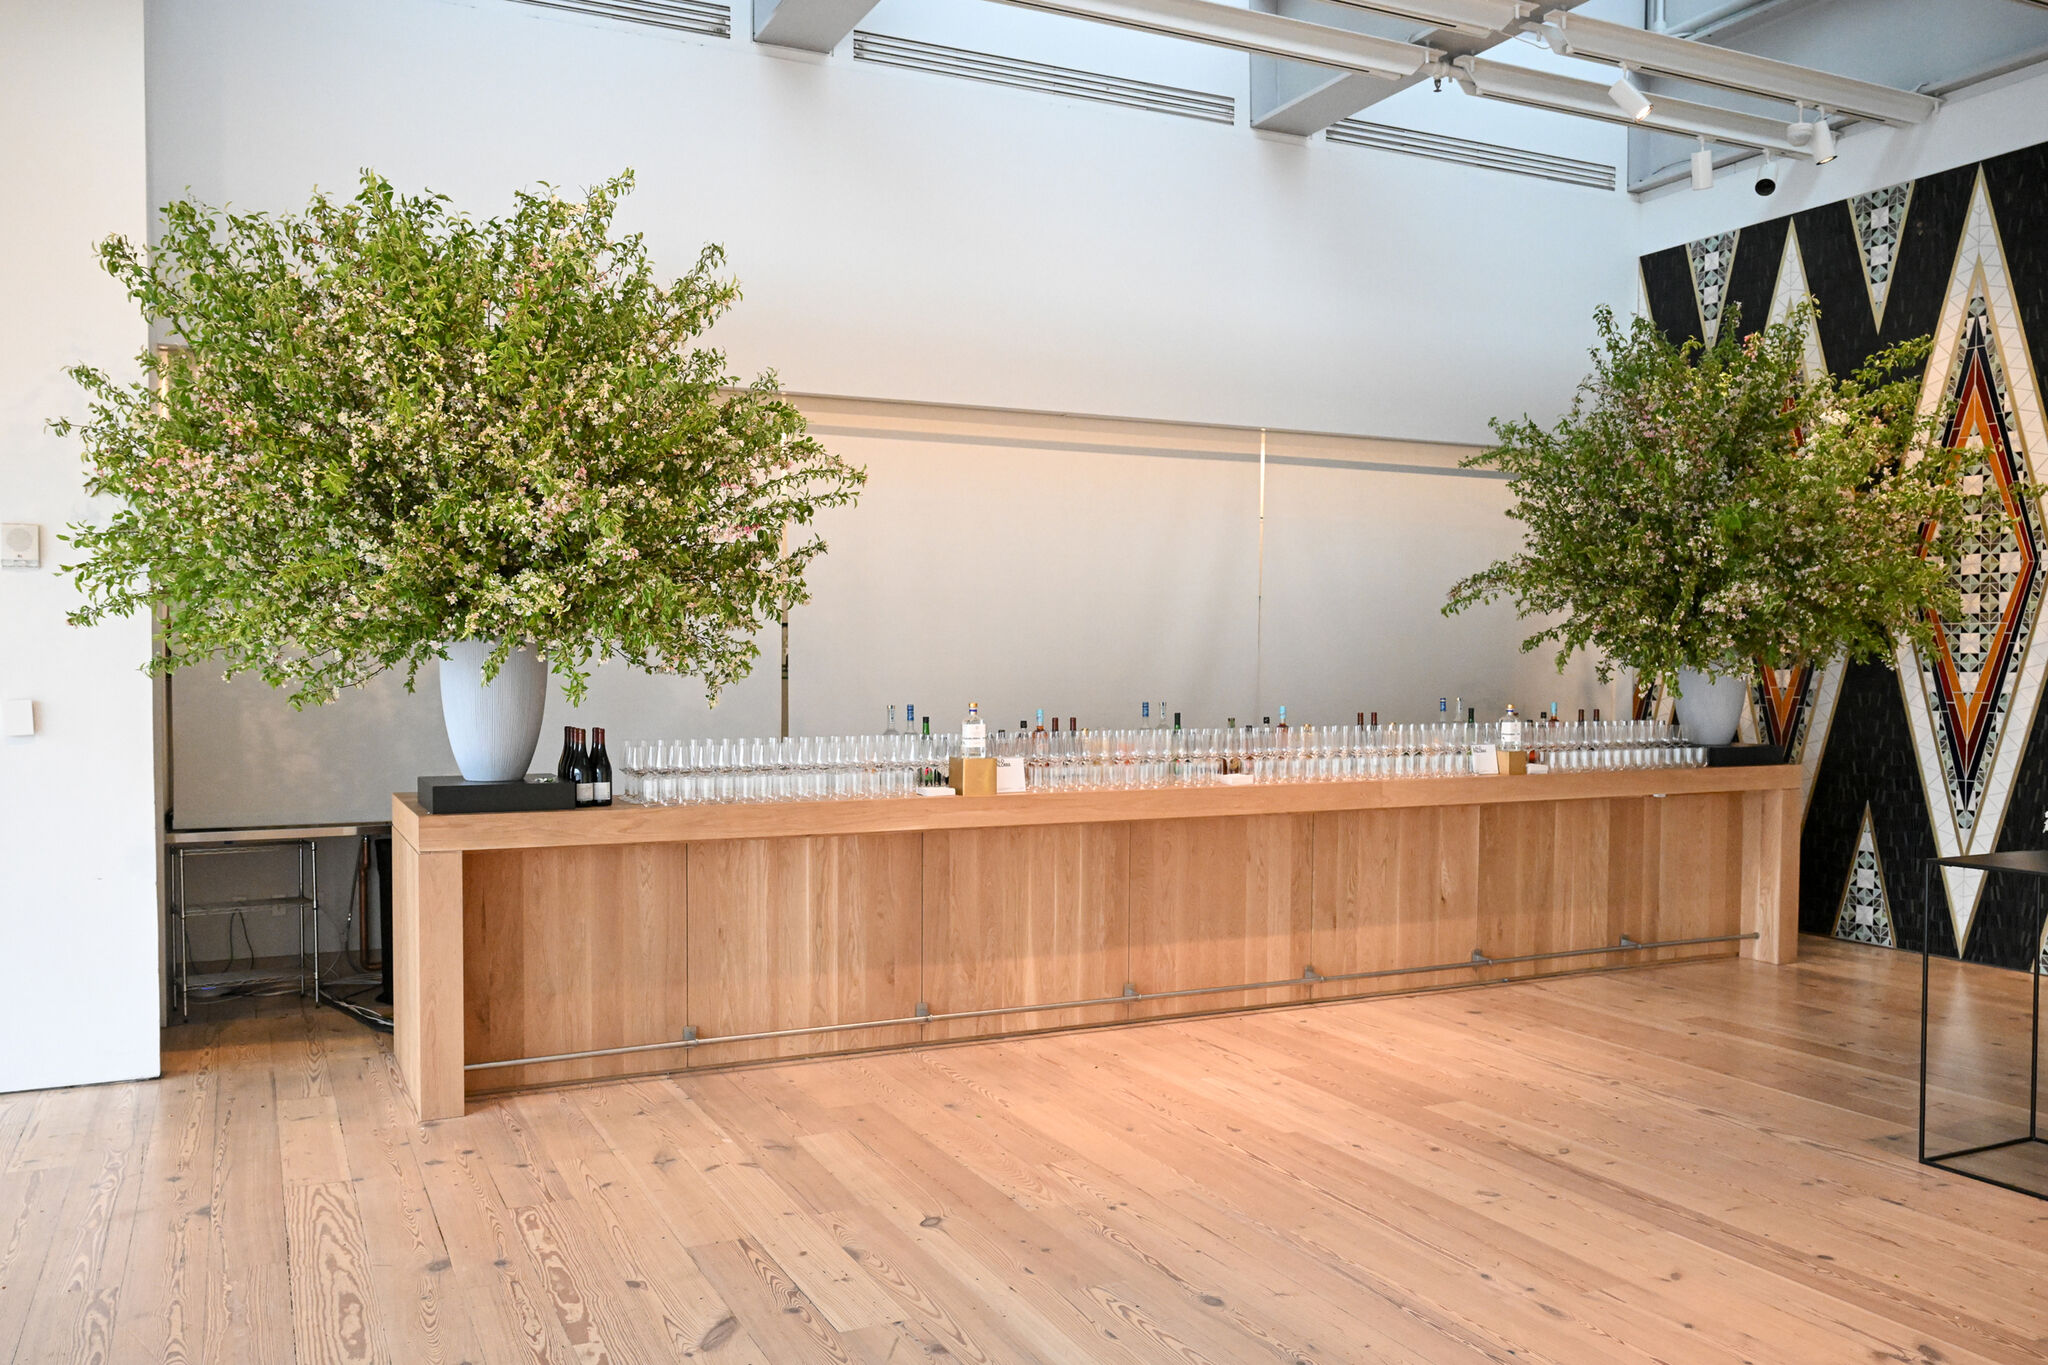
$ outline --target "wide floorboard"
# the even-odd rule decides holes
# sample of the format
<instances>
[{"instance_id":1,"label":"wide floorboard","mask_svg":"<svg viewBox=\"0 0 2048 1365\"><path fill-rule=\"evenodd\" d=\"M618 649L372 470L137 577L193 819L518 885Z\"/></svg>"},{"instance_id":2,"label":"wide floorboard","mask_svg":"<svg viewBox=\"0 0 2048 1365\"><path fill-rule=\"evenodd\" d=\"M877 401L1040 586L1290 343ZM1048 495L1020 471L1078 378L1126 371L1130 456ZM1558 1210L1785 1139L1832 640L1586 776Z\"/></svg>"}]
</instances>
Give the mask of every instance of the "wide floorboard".
<instances>
[{"instance_id":1,"label":"wide floorboard","mask_svg":"<svg viewBox=\"0 0 2048 1365\"><path fill-rule=\"evenodd\" d=\"M1915 1165L1918 958L1807 939L1800 965L1781 970L1733 960L519 1095L425 1129L405 1121L388 1045L338 1014L279 1003L223 1008L168 1033L160 1081L0 1097L0 1360L148 1362L886 1362L1556 1362L1930 1362L2032 1365L2048 1356L2048 1204ZM2024 1077L2026 977L1943 965L1944 1022L1988 1061L1954 1051L1942 1094L1971 1125L2014 1115L1981 1097Z\"/></svg>"}]
</instances>

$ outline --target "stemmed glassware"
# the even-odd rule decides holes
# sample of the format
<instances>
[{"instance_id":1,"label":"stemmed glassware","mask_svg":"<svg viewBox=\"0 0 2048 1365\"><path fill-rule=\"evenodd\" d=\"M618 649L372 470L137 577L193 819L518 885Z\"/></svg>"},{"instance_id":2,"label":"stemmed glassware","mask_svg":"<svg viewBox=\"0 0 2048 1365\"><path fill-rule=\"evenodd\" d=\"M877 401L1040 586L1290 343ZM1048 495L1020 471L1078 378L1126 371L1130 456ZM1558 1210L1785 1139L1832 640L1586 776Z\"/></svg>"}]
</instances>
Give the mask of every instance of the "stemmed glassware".
<instances>
[{"instance_id":1,"label":"stemmed glassware","mask_svg":"<svg viewBox=\"0 0 2048 1365\"><path fill-rule=\"evenodd\" d=\"M1361 725L1115 730L1012 736L1003 741L1003 754L1024 759L1027 792L1042 793L1089 789L1141 790L1212 785L1220 782L1293 783L1463 776L1476 772L1475 751L1492 742L1492 727L1462 721ZM896 734L869 735L625 740L616 747L621 802L648 806L907 797L917 795L934 772L940 781L957 746L952 737ZM1634 721L1533 723L1527 741L1538 763L1554 773L1705 766L1707 753L1671 723Z\"/></svg>"}]
</instances>

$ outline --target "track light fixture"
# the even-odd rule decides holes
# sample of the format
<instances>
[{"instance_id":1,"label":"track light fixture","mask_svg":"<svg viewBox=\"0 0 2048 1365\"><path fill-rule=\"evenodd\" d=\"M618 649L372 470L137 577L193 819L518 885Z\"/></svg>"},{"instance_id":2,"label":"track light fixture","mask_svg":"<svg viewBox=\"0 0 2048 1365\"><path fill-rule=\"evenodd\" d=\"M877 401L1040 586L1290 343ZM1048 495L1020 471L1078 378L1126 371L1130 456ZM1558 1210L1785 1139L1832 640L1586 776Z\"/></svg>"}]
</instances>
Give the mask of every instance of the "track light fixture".
<instances>
[{"instance_id":1,"label":"track light fixture","mask_svg":"<svg viewBox=\"0 0 2048 1365\"><path fill-rule=\"evenodd\" d=\"M1806 106L1800 102L1796 121L1787 126L1788 138L1807 152L1817 164L1825 164L1835 159L1837 153L1834 133L1825 108L1818 108L1819 120L1812 122L1805 120Z\"/></svg>"},{"instance_id":2,"label":"track light fixture","mask_svg":"<svg viewBox=\"0 0 2048 1365\"><path fill-rule=\"evenodd\" d=\"M1754 187L1756 194L1763 197L1773 195L1778 187L1776 158L1767 152L1762 161Z\"/></svg>"},{"instance_id":3,"label":"track light fixture","mask_svg":"<svg viewBox=\"0 0 2048 1365\"><path fill-rule=\"evenodd\" d=\"M1813 126L1811 148L1815 164L1827 164L1836 158L1835 137L1825 108L1820 108L1818 121Z\"/></svg>"},{"instance_id":4,"label":"track light fixture","mask_svg":"<svg viewBox=\"0 0 2048 1365\"><path fill-rule=\"evenodd\" d=\"M1623 74L1608 90L1609 98L1632 120L1640 122L1648 117L1654 108L1652 102L1631 80L1626 67Z\"/></svg>"},{"instance_id":5,"label":"track light fixture","mask_svg":"<svg viewBox=\"0 0 2048 1365\"><path fill-rule=\"evenodd\" d=\"M1714 169L1713 156L1704 136L1699 139L1698 148L1691 154L1691 185L1694 190L1708 190L1714 185Z\"/></svg>"}]
</instances>

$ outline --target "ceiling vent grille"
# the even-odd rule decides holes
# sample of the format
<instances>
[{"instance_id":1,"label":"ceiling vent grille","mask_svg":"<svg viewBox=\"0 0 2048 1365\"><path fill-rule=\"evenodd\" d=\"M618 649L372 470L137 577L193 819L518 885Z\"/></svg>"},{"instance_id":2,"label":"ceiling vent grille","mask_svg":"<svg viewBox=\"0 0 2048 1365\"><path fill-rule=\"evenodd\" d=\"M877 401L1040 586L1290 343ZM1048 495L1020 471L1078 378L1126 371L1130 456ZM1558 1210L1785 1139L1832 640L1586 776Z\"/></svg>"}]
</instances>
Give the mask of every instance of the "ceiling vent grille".
<instances>
[{"instance_id":1,"label":"ceiling vent grille","mask_svg":"<svg viewBox=\"0 0 2048 1365\"><path fill-rule=\"evenodd\" d=\"M858 60L1148 111L1228 124L1236 121L1236 101L1230 96L1158 84L861 31L854 32L854 58Z\"/></svg>"},{"instance_id":2,"label":"ceiling vent grille","mask_svg":"<svg viewBox=\"0 0 2048 1365\"><path fill-rule=\"evenodd\" d=\"M540 8L634 23L700 35L727 38L731 37L731 6L710 0L515 0L519 3Z\"/></svg>"},{"instance_id":3,"label":"ceiling vent grille","mask_svg":"<svg viewBox=\"0 0 2048 1365\"><path fill-rule=\"evenodd\" d=\"M1326 130L1329 141L1540 178L1562 183L1611 191L1617 187L1617 171L1614 166L1406 129L1354 119L1343 119Z\"/></svg>"}]
</instances>

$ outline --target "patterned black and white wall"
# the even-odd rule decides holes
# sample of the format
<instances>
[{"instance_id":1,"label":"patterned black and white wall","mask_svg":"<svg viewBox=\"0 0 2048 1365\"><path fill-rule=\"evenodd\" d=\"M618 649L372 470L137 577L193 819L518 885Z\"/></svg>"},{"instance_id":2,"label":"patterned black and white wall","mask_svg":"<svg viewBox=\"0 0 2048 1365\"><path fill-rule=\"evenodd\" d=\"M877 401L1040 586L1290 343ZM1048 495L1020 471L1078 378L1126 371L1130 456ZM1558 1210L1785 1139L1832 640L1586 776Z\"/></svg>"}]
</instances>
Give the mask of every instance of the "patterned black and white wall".
<instances>
[{"instance_id":1,"label":"patterned black and white wall","mask_svg":"<svg viewBox=\"0 0 2048 1365\"><path fill-rule=\"evenodd\" d=\"M1939 646L1928 658L1903 648L1891 661L1760 675L1753 690L1755 729L1788 746L1807 773L1801 884L1801 930L1916 950L1922 945L1922 863L1938 854L2048 847L2048 706L2043 706L2048 642L2036 639L2048 585L2048 544L2040 502L2013 495L2016 483L2048 481L2048 438L2039 379L2048 356L2048 143L1648 255L1640 261L1646 309L1667 335L1713 338L1725 321L1746 329L1780 316L1805 294L1819 305L1808 362L1843 372L1889 343L1932 334L1935 344L1923 384L1928 407L1951 401L1950 442L1970 452L1965 473L1972 532L1954 568L1964 600L1960 618L1939 621ZM2030 882L1957 873L1938 886L1924 930L1936 952L2019 969L2044 962Z\"/></svg>"}]
</instances>

